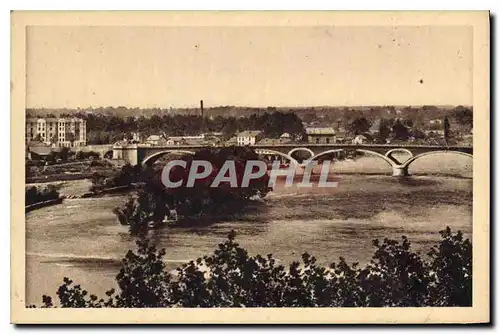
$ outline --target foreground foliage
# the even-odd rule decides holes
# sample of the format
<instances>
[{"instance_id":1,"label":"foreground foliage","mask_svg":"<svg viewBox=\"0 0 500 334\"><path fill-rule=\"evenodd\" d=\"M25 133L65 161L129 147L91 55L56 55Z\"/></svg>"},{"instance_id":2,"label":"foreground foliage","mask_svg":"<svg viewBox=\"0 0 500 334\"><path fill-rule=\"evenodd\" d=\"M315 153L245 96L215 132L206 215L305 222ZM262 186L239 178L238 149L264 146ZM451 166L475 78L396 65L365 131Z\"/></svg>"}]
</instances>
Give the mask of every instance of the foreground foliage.
<instances>
[{"instance_id":1,"label":"foreground foliage","mask_svg":"<svg viewBox=\"0 0 500 334\"><path fill-rule=\"evenodd\" d=\"M401 242L388 239L373 241L375 251L371 262L363 267L348 263L342 258L328 268L318 264L316 258L306 253L302 254L302 259L285 267L270 254L266 256L252 256L235 242L234 231L229 234L228 240L220 244L212 254L185 264L172 273L167 273L163 259L166 251L158 250L146 239L137 242L138 252L129 251L123 260L121 269L116 278L119 291L110 290L106 293L107 297L100 299L84 290L67 277L57 292L59 307L302 307L317 306L321 307L446 306L472 306L472 247L470 241L464 238L460 231L455 234L447 228L440 232L441 241L431 249L426 260L411 250L410 243L405 236ZM54 307L53 298L43 295L43 307Z\"/></svg>"}]
</instances>

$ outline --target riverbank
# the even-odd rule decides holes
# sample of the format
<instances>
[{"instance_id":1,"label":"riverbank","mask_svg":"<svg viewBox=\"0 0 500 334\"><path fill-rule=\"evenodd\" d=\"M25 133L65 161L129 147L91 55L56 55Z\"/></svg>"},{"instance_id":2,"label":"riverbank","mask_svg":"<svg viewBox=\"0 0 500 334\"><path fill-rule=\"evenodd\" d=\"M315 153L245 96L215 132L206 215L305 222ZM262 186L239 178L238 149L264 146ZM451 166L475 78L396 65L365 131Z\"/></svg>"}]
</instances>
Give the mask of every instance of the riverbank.
<instances>
[{"instance_id":1,"label":"riverbank","mask_svg":"<svg viewBox=\"0 0 500 334\"><path fill-rule=\"evenodd\" d=\"M56 199L55 199L34 203L30 205L25 206L25 213L38 209L53 205L60 204L62 203L64 198L58 198Z\"/></svg>"},{"instance_id":2,"label":"riverbank","mask_svg":"<svg viewBox=\"0 0 500 334\"><path fill-rule=\"evenodd\" d=\"M97 191L92 192L92 191L87 192L78 197L74 196L70 197L73 198L90 198L102 196L110 194L119 194L130 191L131 190L136 189L136 186L132 184L128 185L126 185L108 188Z\"/></svg>"},{"instance_id":3,"label":"riverbank","mask_svg":"<svg viewBox=\"0 0 500 334\"><path fill-rule=\"evenodd\" d=\"M105 176L113 176L120 167L107 160L88 160L86 161L78 161L66 163L56 164L45 166L31 166L27 167L26 176L26 183L39 183L63 181L79 180L89 178L95 173L98 173Z\"/></svg>"},{"instance_id":4,"label":"riverbank","mask_svg":"<svg viewBox=\"0 0 500 334\"><path fill-rule=\"evenodd\" d=\"M25 186L47 186L52 185L56 186L59 190L62 196L68 199L83 198L97 197L102 196L108 194L116 194L120 195L121 193L133 190L136 186L133 184L129 186L122 186L110 188L100 192L90 192L89 190L92 184L89 179L83 179L79 180L57 181L38 183L29 183Z\"/></svg>"}]
</instances>

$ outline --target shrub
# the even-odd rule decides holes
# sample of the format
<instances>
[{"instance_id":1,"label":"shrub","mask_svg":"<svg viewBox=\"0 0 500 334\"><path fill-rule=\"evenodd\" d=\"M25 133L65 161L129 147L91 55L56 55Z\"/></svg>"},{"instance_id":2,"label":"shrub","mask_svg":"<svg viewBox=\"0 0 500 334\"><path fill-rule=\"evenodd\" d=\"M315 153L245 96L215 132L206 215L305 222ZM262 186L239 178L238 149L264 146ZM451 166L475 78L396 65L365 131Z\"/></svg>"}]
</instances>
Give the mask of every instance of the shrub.
<instances>
[{"instance_id":1,"label":"shrub","mask_svg":"<svg viewBox=\"0 0 500 334\"><path fill-rule=\"evenodd\" d=\"M75 153L75 159L78 160L95 159L95 160L100 159L100 155L98 152L92 151L79 151Z\"/></svg>"},{"instance_id":2,"label":"shrub","mask_svg":"<svg viewBox=\"0 0 500 334\"><path fill-rule=\"evenodd\" d=\"M132 166L129 164L125 164L114 176L106 178L103 174L97 173L93 173L90 179L92 184L89 191L100 191L104 189L112 188L116 187L129 185L137 181L140 176L140 166ZM92 161L90 165L95 167L94 161ZM102 163L98 163L99 165Z\"/></svg>"},{"instance_id":3,"label":"shrub","mask_svg":"<svg viewBox=\"0 0 500 334\"><path fill-rule=\"evenodd\" d=\"M35 203L42 202L50 200L59 198L60 195L56 186L52 185L49 185L43 188L38 188L35 186L26 187L25 192L25 205L30 205Z\"/></svg>"},{"instance_id":4,"label":"shrub","mask_svg":"<svg viewBox=\"0 0 500 334\"><path fill-rule=\"evenodd\" d=\"M171 274L167 272L164 262L165 250L158 251L147 239L137 241L138 252L129 251L122 262L122 267L116 278L120 290L116 295L114 289L107 292L107 301L90 294L67 278L57 292L60 306L65 307L315 307L364 307L472 306L472 249L469 240L464 240L461 231L454 235L448 228L441 232L441 241L429 252L429 259L425 260L411 250L411 244L404 236L402 242L386 239L382 242L377 240L373 243L376 249L371 262L362 268L355 263L350 265L343 259L327 267L319 265L315 257L304 252L300 261L293 262L286 268L270 254L266 256L252 256L235 242L235 232L231 232L225 242L220 244L212 254L184 264ZM42 301L44 307L53 307L52 298L44 295Z\"/></svg>"}]
</instances>

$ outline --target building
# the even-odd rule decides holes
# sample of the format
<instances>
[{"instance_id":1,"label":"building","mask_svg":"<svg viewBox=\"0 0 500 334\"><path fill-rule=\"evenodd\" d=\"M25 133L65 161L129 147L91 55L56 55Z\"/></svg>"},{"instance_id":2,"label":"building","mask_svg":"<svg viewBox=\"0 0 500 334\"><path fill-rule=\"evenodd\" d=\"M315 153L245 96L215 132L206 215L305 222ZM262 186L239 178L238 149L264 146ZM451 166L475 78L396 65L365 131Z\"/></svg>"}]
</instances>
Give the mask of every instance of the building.
<instances>
[{"instance_id":1,"label":"building","mask_svg":"<svg viewBox=\"0 0 500 334\"><path fill-rule=\"evenodd\" d=\"M368 139L365 135L358 135L352 140L352 144L358 145L366 143Z\"/></svg>"},{"instance_id":2,"label":"building","mask_svg":"<svg viewBox=\"0 0 500 334\"><path fill-rule=\"evenodd\" d=\"M38 141L54 147L69 147L86 146L86 121L82 119L73 117L71 118L60 118L50 117L48 118L30 118L26 119L26 133L25 142L28 144L33 141Z\"/></svg>"},{"instance_id":3,"label":"building","mask_svg":"<svg viewBox=\"0 0 500 334\"><path fill-rule=\"evenodd\" d=\"M291 135L288 133L283 133L280 137L280 139L290 140L291 139Z\"/></svg>"},{"instance_id":4,"label":"building","mask_svg":"<svg viewBox=\"0 0 500 334\"><path fill-rule=\"evenodd\" d=\"M53 153L53 151L51 147L47 144L43 142L35 140L31 141L27 149L27 156L29 160L48 160L49 158Z\"/></svg>"},{"instance_id":5,"label":"building","mask_svg":"<svg viewBox=\"0 0 500 334\"><path fill-rule=\"evenodd\" d=\"M206 138L205 134L200 134L202 135L192 136L165 136L166 140L166 145L172 146L173 145L201 145L205 143L206 142Z\"/></svg>"},{"instance_id":6,"label":"building","mask_svg":"<svg viewBox=\"0 0 500 334\"><path fill-rule=\"evenodd\" d=\"M434 120L429 120L429 124L435 125L438 124L436 125L441 125L443 122L443 120L439 119L432 119Z\"/></svg>"},{"instance_id":7,"label":"building","mask_svg":"<svg viewBox=\"0 0 500 334\"><path fill-rule=\"evenodd\" d=\"M369 133L373 135L377 134L379 133L381 120L380 119L376 119L378 120L375 120L369 129Z\"/></svg>"},{"instance_id":8,"label":"building","mask_svg":"<svg viewBox=\"0 0 500 334\"><path fill-rule=\"evenodd\" d=\"M154 146L158 145L159 141L160 141L161 137L160 135L150 135L146 140L146 144L152 145Z\"/></svg>"},{"instance_id":9,"label":"building","mask_svg":"<svg viewBox=\"0 0 500 334\"><path fill-rule=\"evenodd\" d=\"M336 142L336 134L335 130L331 127L309 127L304 130L306 130L307 142L311 144L332 144Z\"/></svg>"},{"instance_id":10,"label":"building","mask_svg":"<svg viewBox=\"0 0 500 334\"><path fill-rule=\"evenodd\" d=\"M133 132L129 135L131 136L131 141L134 143L139 143L143 141L143 135L139 132Z\"/></svg>"},{"instance_id":11,"label":"building","mask_svg":"<svg viewBox=\"0 0 500 334\"><path fill-rule=\"evenodd\" d=\"M244 131L237 134L237 144L240 146L255 145L256 141L257 142L264 137L262 131Z\"/></svg>"}]
</instances>

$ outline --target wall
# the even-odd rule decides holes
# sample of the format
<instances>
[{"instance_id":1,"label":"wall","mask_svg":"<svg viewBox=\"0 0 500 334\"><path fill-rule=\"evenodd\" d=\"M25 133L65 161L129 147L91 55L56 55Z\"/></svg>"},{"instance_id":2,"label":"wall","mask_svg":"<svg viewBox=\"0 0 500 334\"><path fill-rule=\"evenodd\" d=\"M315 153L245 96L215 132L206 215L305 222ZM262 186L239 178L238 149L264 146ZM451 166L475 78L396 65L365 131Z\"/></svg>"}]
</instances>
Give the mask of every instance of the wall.
<instances>
[{"instance_id":1,"label":"wall","mask_svg":"<svg viewBox=\"0 0 500 334\"><path fill-rule=\"evenodd\" d=\"M336 136L334 135L308 135L308 143L313 144L332 144L336 143ZM316 140L320 139L319 140L319 141Z\"/></svg>"}]
</instances>

